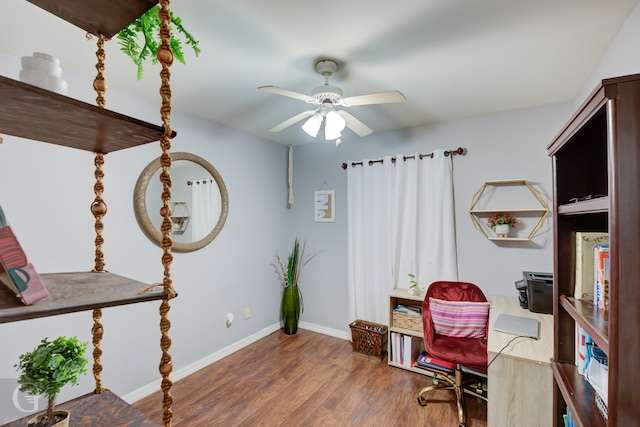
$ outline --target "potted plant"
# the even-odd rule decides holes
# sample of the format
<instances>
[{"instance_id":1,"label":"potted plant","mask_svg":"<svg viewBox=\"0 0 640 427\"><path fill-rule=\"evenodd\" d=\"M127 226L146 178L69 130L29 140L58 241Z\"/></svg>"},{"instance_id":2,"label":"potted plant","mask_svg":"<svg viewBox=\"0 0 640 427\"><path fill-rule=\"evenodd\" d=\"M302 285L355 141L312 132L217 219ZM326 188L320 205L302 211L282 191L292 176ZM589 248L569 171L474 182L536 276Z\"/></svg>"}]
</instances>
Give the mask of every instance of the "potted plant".
<instances>
[{"instance_id":1,"label":"potted plant","mask_svg":"<svg viewBox=\"0 0 640 427\"><path fill-rule=\"evenodd\" d=\"M301 292L298 283L302 267L308 263L318 253L305 254L306 244L306 240L300 248L299 238L295 238L293 249L287 258L286 266L276 252L275 256L279 263L282 271L284 289L282 303L282 314L284 325L284 332L289 335L296 334L297 330L300 313L303 309L302 298Z\"/></svg>"},{"instance_id":2,"label":"potted plant","mask_svg":"<svg viewBox=\"0 0 640 427\"><path fill-rule=\"evenodd\" d=\"M157 56L157 49L160 44L160 40L159 33L162 26L159 15L160 5L157 4L119 32L117 35L121 48L120 50L130 57L137 67L137 76L140 81L144 70L143 63L149 58L154 65L158 62ZM200 54L199 42L183 27L181 18L175 16L173 12L169 11L172 30L171 32L170 47L174 57L181 63L186 64L182 48L182 40L173 36L179 33L185 38L186 44L191 46L196 56ZM143 43L139 43L140 39Z\"/></svg>"},{"instance_id":3,"label":"potted plant","mask_svg":"<svg viewBox=\"0 0 640 427\"><path fill-rule=\"evenodd\" d=\"M76 337L66 337L62 336L52 341L45 337L35 349L20 356L19 361L15 366L21 373L18 379L19 390L34 396L41 395L47 397L48 403L46 412L30 419L28 427L68 426L70 414L66 411L54 411L55 399L65 385L69 383L76 386L79 382L79 377L87 372L87 365L88 361L84 356L88 343L79 341Z\"/></svg>"},{"instance_id":4,"label":"potted plant","mask_svg":"<svg viewBox=\"0 0 640 427\"><path fill-rule=\"evenodd\" d=\"M418 280L415 280L415 275L411 273L408 274L408 275L410 279L410 285L408 290L409 294L418 296L419 295L420 295L422 291L418 284Z\"/></svg>"},{"instance_id":5,"label":"potted plant","mask_svg":"<svg viewBox=\"0 0 640 427\"><path fill-rule=\"evenodd\" d=\"M518 221L515 217L506 212L499 212L495 214L490 216L487 221L487 225L493 230L495 230L497 236L506 238L509 234L510 228L515 228Z\"/></svg>"}]
</instances>

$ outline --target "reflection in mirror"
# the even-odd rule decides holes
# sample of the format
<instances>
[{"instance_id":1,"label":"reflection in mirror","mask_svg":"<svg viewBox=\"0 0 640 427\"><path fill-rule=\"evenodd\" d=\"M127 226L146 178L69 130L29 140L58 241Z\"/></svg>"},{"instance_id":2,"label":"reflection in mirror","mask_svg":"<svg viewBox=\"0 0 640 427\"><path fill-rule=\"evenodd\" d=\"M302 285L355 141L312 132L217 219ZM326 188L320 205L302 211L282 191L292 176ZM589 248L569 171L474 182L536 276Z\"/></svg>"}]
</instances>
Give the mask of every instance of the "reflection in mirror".
<instances>
[{"instance_id":1,"label":"reflection in mirror","mask_svg":"<svg viewBox=\"0 0 640 427\"><path fill-rule=\"evenodd\" d=\"M204 159L189 153L171 153L172 160L171 173L172 185L171 189L172 225L171 237L173 242L173 250L179 252L193 251L204 247L216 237L225 223L228 210L228 197L225 184L216 169ZM136 185L134 200L136 217L144 232L151 240L160 245L162 237L159 229L163 219L160 213L162 186L160 179L160 159L158 158L149 164L141 174Z\"/></svg>"}]
</instances>

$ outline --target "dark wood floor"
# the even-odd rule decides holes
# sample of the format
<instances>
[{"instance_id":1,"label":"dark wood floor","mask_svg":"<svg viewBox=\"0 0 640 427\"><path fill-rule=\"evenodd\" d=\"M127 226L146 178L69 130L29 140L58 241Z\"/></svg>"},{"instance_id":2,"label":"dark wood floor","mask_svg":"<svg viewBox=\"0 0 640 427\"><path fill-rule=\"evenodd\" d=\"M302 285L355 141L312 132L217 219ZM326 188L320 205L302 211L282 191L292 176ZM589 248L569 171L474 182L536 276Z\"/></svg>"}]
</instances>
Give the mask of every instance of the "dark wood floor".
<instances>
[{"instance_id":1,"label":"dark wood floor","mask_svg":"<svg viewBox=\"0 0 640 427\"><path fill-rule=\"evenodd\" d=\"M351 342L321 334L299 329L297 334L289 336L278 331L174 384L172 391L174 399L173 425L181 427L198 426L382 426L428 426L439 427L458 426L457 413L453 392L443 390L432 393L427 408L417 405L416 394L421 387L431 384L431 378L387 365L386 358L382 361L352 352ZM473 398L466 398L467 427L486 427L486 404ZM136 407L162 425L161 393L159 392L134 403Z\"/></svg>"}]
</instances>

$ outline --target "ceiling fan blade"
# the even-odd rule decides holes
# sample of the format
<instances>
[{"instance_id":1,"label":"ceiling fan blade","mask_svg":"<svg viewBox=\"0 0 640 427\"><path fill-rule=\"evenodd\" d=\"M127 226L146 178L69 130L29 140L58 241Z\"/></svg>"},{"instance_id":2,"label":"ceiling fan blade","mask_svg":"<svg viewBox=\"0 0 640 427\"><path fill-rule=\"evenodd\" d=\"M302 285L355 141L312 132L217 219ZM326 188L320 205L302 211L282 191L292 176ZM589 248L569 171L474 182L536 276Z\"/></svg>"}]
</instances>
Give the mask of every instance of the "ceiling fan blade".
<instances>
[{"instance_id":1,"label":"ceiling fan blade","mask_svg":"<svg viewBox=\"0 0 640 427\"><path fill-rule=\"evenodd\" d=\"M394 91L390 92L385 92L366 95L355 96L351 97L344 98L342 101L342 105L347 106L354 106L389 103L404 102L406 101L406 97L402 93L398 91Z\"/></svg>"},{"instance_id":2,"label":"ceiling fan blade","mask_svg":"<svg viewBox=\"0 0 640 427\"><path fill-rule=\"evenodd\" d=\"M257 89L280 95L285 96L296 99L311 103L313 103L315 99L313 97L286 89L274 86L262 86Z\"/></svg>"},{"instance_id":3,"label":"ceiling fan blade","mask_svg":"<svg viewBox=\"0 0 640 427\"><path fill-rule=\"evenodd\" d=\"M349 113L343 110L336 110L337 113L344 118L346 122L346 126L350 129L355 133L361 137L367 136L374 131L359 120Z\"/></svg>"},{"instance_id":4,"label":"ceiling fan blade","mask_svg":"<svg viewBox=\"0 0 640 427\"><path fill-rule=\"evenodd\" d=\"M309 110L298 114L269 129L269 132L279 132L296 123L304 119L313 115L317 110Z\"/></svg>"}]
</instances>

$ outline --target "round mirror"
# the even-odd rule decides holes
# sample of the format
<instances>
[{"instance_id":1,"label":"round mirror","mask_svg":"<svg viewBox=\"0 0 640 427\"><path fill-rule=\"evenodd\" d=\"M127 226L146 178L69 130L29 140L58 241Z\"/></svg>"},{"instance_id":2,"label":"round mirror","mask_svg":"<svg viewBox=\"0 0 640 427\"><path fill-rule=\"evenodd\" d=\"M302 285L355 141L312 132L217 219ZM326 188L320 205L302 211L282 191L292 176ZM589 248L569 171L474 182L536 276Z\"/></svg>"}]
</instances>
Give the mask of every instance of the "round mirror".
<instances>
[{"instance_id":1,"label":"round mirror","mask_svg":"<svg viewBox=\"0 0 640 427\"><path fill-rule=\"evenodd\" d=\"M171 191L172 250L178 252L187 252L197 250L207 245L218 235L225 223L228 211L228 196L225 184L217 170L203 158L186 152L171 153L172 163L170 171L172 184ZM160 246L162 239L160 228L163 218L160 213L162 205L161 194L163 189L159 177L161 170L159 156L143 170L136 184L134 194L134 208L136 219L147 237Z\"/></svg>"}]
</instances>

